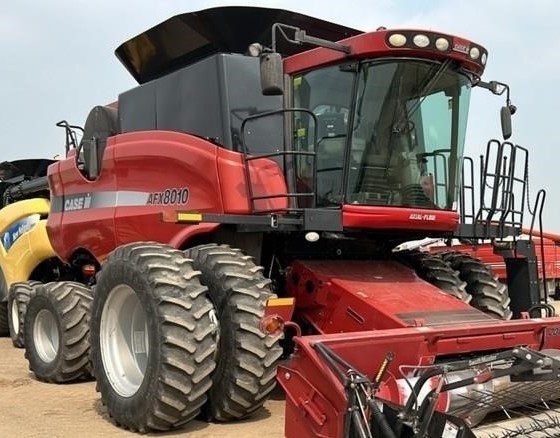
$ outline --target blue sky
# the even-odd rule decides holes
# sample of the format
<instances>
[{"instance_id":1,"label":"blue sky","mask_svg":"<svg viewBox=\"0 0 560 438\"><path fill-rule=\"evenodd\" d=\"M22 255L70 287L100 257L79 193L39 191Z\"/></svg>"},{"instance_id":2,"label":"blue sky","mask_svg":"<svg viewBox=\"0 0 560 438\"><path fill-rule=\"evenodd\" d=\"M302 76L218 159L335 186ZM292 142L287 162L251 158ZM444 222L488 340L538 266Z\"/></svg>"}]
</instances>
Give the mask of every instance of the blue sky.
<instances>
[{"instance_id":1,"label":"blue sky","mask_svg":"<svg viewBox=\"0 0 560 438\"><path fill-rule=\"evenodd\" d=\"M50 157L63 152L64 134L53 124L62 119L82 125L90 107L115 100L119 93L134 86L134 82L114 56L113 51L123 41L175 14L222 5L254 5L290 9L364 30L373 30L380 26L391 28L414 27L443 31L465 37L485 46L490 51L485 80L495 79L508 83L512 89L512 99L519 109L515 116L513 141L530 149L532 155L530 161L531 193L543 187L549 192L545 212L545 227L560 233L560 215L555 208L560 202L560 191L555 190L560 142L557 130L557 104L560 99L560 42L557 18L560 14L560 1L540 0L529 3L521 0L469 1L388 0L320 1L259 1L241 3L208 1L140 0L132 1L100 0L51 0L47 2L4 2L0 11L0 96L2 110L0 114L0 145L4 160L37 157ZM478 156L488 140L500 135L498 111L504 101L480 89L475 89L472 96L467 139L467 154Z\"/></svg>"}]
</instances>

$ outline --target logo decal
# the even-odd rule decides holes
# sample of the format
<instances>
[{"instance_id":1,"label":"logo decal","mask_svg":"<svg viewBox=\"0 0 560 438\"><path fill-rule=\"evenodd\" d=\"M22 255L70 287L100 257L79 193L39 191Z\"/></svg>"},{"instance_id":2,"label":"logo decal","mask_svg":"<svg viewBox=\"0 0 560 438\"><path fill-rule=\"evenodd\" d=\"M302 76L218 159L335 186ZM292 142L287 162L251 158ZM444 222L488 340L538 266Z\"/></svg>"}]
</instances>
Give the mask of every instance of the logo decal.
<instances>
[{"instance_id":1,"label":"logo decal","mask_svg":"<svg viewBox=\"0 0 560 438\"><path fill-rule=\"evenodd\" d=\"M32 229L40 220L40 214L34 214L21 219L10 226L2 236L2 243L6 251L26 232Z\"/></svg>"},{"instance_id":2,"label":"logo decal","mask_svg":"<svg viewBox=\"0 0 560 438\"><path fill-rule=\"evenodd\" d=\"M150 193L147 200L146 205L172 205L187 204L189 197L189 190L186 188L174 188L172 189L167 189L163 191L159 192L154 192Z\"/></svg>"},{"instance_id":3,"label":"logo decal","mask_svg":"<svg viewBox=\"0 0 560 438\"><path fill-rule=\"evenodd\" d=\"M469 50L469 45L470 45L469 41L461 39L462 38L454 38L453 43L453 49L454 51L462 53L467 54Z\"/></svg>"},{"instance_id":4,"label":"logo decal","mask_svg":"<svg viewBox=\"0 0 560 438\"><path fill-rule=\"evenodd\" d=\"M65 199L64 204L64 211L74 211L78 210L87 209L91 207L91 201L92 197L90 193L83 195L71 196Z\"/></svg>"},{"instance_id":5,"label":"logo decal","mask_svg":"<svg viewBox=\"0 0 560 438\"><path fill-rule=\"evenodd\" d=\"M436 215L434 214L425 214L415 213L411 213L409 216L409 220L424 221L435 221L436 219Z\"/></svg>"}]
</instances>

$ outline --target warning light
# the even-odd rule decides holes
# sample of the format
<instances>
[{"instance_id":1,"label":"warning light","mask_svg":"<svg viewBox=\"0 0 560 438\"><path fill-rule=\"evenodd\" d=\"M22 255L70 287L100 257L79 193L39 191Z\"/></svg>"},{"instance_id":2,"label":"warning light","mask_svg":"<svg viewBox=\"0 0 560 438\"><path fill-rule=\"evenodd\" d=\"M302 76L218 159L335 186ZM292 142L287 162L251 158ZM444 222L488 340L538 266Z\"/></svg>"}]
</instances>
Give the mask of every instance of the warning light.
<instances>
[{"instance_id":1,"label":"warning light","mask_svg":"<svg viewBox=\"0 0 560 438\"><path fill-rule=\"evenodd\" d=\"M82 267L82 274L87 277L91 277L95 275L96 273L96 269L95 265L91 264L87 264L83 266Z\"/></svg>"},{"instance_id":2,"label":"warning light","mask_svg":"<svg viewBox=\"0 0 560 438\"><path fill-rule=\"evenodd\" d=\"M268 315L261 319L259 326L262 331L266 334L270 335L274 335L279 333L283 331L285 323L283 318L279 315L275 314L273 315Z\"/></svg>"}]
</instances>

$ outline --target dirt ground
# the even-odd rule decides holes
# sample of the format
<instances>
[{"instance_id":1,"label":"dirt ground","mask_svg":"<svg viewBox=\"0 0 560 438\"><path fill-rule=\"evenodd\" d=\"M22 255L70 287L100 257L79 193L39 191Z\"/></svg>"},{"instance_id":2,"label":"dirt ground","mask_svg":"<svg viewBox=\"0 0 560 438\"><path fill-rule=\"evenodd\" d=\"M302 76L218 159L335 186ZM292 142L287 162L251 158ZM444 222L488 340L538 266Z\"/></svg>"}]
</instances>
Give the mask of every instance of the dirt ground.
<instances>
[{"instance_id":1,"label":"dirt ground","mask_svg":"<svg viewBox=\"0 0 560 438\"><path fill-rule=\"evenodd\" d=\"M24 350L14 348L8 338L0 338L0 438L20 438L121 437L138 437L139 435L117 428L110 420L95 390L95 382L60 385L49 384L38 382L28 370L28 364L24 357ZM241 422L222 424L212 424L196 421L179 430L167 433L149 434L143 436L206 438L244 438L257 437L278 438L283 437L284 413L283 394L277 389L263 409L252 418Z\"/></svg>"}]
</instances>

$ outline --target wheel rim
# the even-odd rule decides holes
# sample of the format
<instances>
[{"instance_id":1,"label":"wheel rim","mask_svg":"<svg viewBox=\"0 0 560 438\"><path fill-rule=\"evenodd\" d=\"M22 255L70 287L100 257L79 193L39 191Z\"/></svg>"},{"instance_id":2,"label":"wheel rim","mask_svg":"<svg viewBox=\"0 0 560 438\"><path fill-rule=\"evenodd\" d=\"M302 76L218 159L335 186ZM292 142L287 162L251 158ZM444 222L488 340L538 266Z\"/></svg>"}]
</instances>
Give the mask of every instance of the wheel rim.
<instances>
[{"instance_id":1,"label":"wheel rim","mask_svg":"<svg viewBox=\"0 0 560 438\"><path fill-rule=\"evenodd\" d=\"M15 335L19 334L19 309L18 305L17 300L13 299L11 306L12 327Z\"/></svg>"},{"instance_id":2,"label":"wheel rim","mask_svg":"<svg viewBox=\"0 0 560 438\"><path fill-rule=\"evenodd\" d=\"M147 321L144 309L134 290L130 286L122 284L117 286L110 291L102 311L100 326L100 344L103 367L106 375L113 389L120 395L124 397L131 397L138 391L144 379L149 353L149 343Z\"/></svg>"},{"instance_id":3,"label":"wheel rim","mask_svg":"<svg viewBox=\"0 0 560 438\"><path fill-rule=\"evenodd\" d=\"M41 360L48 363L52 362L58 354L59 348L60 335L56 319L52 313L46 309L42 309L38 313L35 319L33 327L33 341L37 352Z\"/></svg>"}]
</instances>

